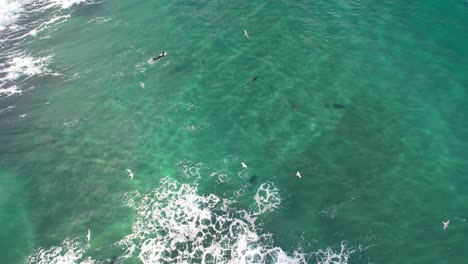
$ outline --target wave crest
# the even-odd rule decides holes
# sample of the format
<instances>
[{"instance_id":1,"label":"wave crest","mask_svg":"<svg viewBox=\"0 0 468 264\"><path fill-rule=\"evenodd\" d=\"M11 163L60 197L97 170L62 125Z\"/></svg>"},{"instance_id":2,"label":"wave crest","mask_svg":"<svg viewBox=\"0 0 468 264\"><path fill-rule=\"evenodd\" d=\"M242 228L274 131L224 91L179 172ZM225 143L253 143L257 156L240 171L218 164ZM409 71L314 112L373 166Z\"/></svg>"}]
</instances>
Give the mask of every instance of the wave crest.
<instances>
[{"instance_id":1,"label":"wave crest","mask_svg":"<svg viewBox=\"0 0 468 264\"><path fill-rule=\"evenodd\" d=\"M93 252L106 252L118 247L122 251L118 259L119 263L138 259L143 263L300 263L335 264L347 264L351 254L355 252L342 243L340 249L329 248L310 253L305 253L298 249L289 254L275 244L273 234L263 232L261 228L262 224L258 219L258 215L272 211L280 204L279 191L273 183L267 182L261 185L253 199L257 205L261 203L263 209L251 211L236 207L236 201L219 197L213 194L203 195L198 193L197 186L192 184L182 184L169 178L163 178L158 187L144 194L135 191L126 193L124 202L136 211L136 218L133 224L131 233L113 245L108 245ZM89 247L83 247L79 240L66 239L61 246L48 249L41 248L32 256L27 259L27 263L96 263L94 259L85 256ZM81 237L80 241L85 241L86 237Z\"/></svg>"},{"instance_id":2,"label":"wave crest","mask_svg":"<svg viewBox=\"0 0 468 264\"><path fill-rule=\"evenodd\" d=\"M82 260L83 254L86 252L81 243L74 239L68 239L68 238L63 241L61 246L52 247L48 249L43 248L39 248L34 255L28 257L26 263L31 264L61 264L88 263L90 264L95 262L90 259Z\"/></svg>"},{"instance_id":3,"label":"wave crest","mask_svg":"<svg viewBox=\"0 0 468 264\"><path fill-rule=\"evenodd\" d=\"M261 233L256 224L258 213L235 208L235 202L227 199L223 199L213 194L205 196L197 194L197 188L188 184L179 184L171 179L166 178L161 181L161 185L147 194L131 193L127 199L127 204L135 209L138 215L132 228L133 233L127 236L118 243L126 249L125 258L137 257L144 263L253 263L264 262L268 260L279 263L305 263L305 255L296 252L293 256L288 256L283 250L272 245L273 241L271 234ZM277 200L263 199L261 203L265 205L269 202L276 204ZM261 190L273 190L272 184L266 184Z\"/></svg>"}]
</instances>

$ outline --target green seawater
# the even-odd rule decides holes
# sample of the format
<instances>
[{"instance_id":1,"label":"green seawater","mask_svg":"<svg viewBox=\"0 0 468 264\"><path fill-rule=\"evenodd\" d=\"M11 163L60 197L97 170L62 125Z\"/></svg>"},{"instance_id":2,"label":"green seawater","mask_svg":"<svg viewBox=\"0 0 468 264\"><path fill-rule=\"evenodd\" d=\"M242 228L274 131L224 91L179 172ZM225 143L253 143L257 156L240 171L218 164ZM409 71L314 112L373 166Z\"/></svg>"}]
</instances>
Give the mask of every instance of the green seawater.
<instances>
[{"instance_id":1,"label":"green seawater","mask_svg":"<svg viewBox=\"0 0 468 264\"><path fill-rule=\"evenodd\" d=\"M467 0L429 1L262 0L238 1L136 1L104 0L99 3L75 5L59 12L71 15L64 23L51 23L47 29L8 44L36 57L52 56L47 67L58 75L37 75L16 80L23 93L0 98L0 186L0 263L39 263L112 263L164 263L259 263L465 263L468 258L468 6ZM168 56L154 63L150 59L165 50ZM259 235L260 240L243 240L244 234ZM273 207L262 210L257 201L265 201ZM342 257L325 262L331 251ZM441 222L449 220L449 227L444 230ZM216 257L214 251L220 247L225 249ZM242 212L256 218L251 222ZM126 170L135 173L132 181ZM41 19L52 14L45 10ZM288 256L281 260L278 251ZM87 243L88 228L92 239Z\"/></svg>"}]
</instances>

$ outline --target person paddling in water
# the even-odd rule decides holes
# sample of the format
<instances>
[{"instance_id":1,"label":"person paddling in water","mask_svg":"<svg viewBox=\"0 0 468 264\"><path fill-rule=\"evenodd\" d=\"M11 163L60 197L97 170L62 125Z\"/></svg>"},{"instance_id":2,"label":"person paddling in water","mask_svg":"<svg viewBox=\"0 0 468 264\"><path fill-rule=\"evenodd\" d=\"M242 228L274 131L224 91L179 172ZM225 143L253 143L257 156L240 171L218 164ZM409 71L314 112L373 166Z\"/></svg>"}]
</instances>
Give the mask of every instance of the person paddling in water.
<instances>
[{"instance_id":1,"label":"person paddling in water","mask_svg":"<svg viewBox=\"0 0 468 264\"><path fill-rule=\"evenodd\" d=\"M156 57L153 57L152 60L155 61L156 61L166 56L167 54L167 52L163 51L161 54Z\"/></svg>"}]
</instances>

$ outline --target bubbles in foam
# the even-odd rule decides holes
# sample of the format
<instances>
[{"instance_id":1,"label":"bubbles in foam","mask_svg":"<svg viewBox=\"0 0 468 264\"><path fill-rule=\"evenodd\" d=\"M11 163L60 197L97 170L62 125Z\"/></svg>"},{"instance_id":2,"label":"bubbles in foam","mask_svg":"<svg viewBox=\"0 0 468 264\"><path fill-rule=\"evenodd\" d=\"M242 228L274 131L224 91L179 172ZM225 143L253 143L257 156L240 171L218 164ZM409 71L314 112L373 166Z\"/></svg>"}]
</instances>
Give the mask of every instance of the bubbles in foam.
<instances>
[{"instance_id":1,"label":"bubbles in foam","mask_svg":"<svg viewBox=\"0 0 468 264\"><path fill-rule=\"evenodd\" d=\"M50 25L55 24L55 25L63 23L69 19L70 18L70 14L66 14L68 15L58 15L52 16L52 18L40 24L33 29L27 34L25 35L37 36L38 33L46 29L50 29Z\"/></svg>"},{"instance_id":2,"label":"bubbles in foam","mask_svg":"<svg viewBox=\"0 0 468 264\"><path fill-rule=\"evenodd\" d=\"M318 212L319 214L326 215L332 218L333 218L338 214L339 210L340 210L348 205L358 197L351 197L350 200L343 202L339 204L333 205L329 207Z\"/></svg>"},{"instance_id":3,"label":"bubbles in foam","mask_svg":"<svg viewBox=\"0 0 468 264\"><path fill-rule=\"evenodd\" d=\"M135 191L125 194L125 204L135 209L137 215L132 227L132 233L126 236L117 243L97 250L103 252L118 245L124 252L119 258L120 263L133 262L137 259L142 263L276 263L306 263L329 264L347 264L351 254L355 252L342 243L338 250L331 248L310 253L305 253L298 250L288 253L281 248L274 245L273 235L260 230L261 224L257 218L260 212L236 208L236 201L221 198L213 194L205 195L198 194L197 187L189 184L181 184L166 177L160 181L160 186L145 194ZM72 239L65 239L61 246L52 247L48 249L40 248L31 256L27 259L27 263L97 263L94 259L84 256L89 254L83 244ZM265 183L260 186L253 200L259 200L264 209L261 213L266 213L279 205L279 191L273 183Z\"/></svg>"},{"instance_id":4,"label":"bubbles in foam","mask_svg":"<svg viewBox=\"0 0 468 264\"><path fill-rule=\"evenodd\" d=\"M136 72L134 75L145 74L147 70L147 69L144 65L140 64L137 64L136 66L135 64Z\"/></svg>"},{"instance_id":5,"label":"bubbles in foam","mask_svg":"<svg viewBox=\"0 0 468 264\"><path fill-rule=\"evenodd\" d=\"M328 248L325 250L319 250L313 254L315 256L317 263L322 264L347 264L350 256L351 254L355 253L355 250L349 250L347 247L345 242L342 242L340 246L340 251L336 252L332 250L334 249Z\"/></svg>"},{"instance_id":6,"label":"bubbles in foam","mask_svg":"<svg viewBox=\"0 0 468 264\"><path fill-rule=\"evenodd\" d=\"M33 1L35 5L39 6L43 9L49 9L53 7L57 7L63 9L68 9L71 7L81 4L92 4L93 2L86 0L36 0L38 1Z\"/></svg>"},{"instance_id":7,"label":"bubbles in foam","mask_svg":"<svg viewBox=\"0 0 468 264\"><path fill-rule=\"evenodd\" d=\"M91 23L102 24L112 20L112 18L102 17L97 17L95 18L94 18L88 21L87 23Z\"/></svg>"},{"instance_id":8,"label":"bubbles in foam","mask_svg":"<svg viewBox=\"0 0 468 264\"><path fill-rule=\"evenodd\" d=\"M241 169L238 173L239 178L248 178L250 175L250 169L246 168L248 169L243 169L245 168Z\"/></svg>"},{"instance_id":9,"label":"bubbles in foam","mask_svg":"<svg viewBox=\"0 0 468 264\"><path fill-rule=\"evenodd\" d=\"M204 168L203 163L200 162L196 163L191 161L185 160L184 160L177 162L177 164L176 165L178 169L180 174L185 178L190 179L199 179L201 176L201 170Z\"/></svg>"},{"instance_id":10,"label":"bubbles in foam","mask_svg":"<svg viewBox=\"0 0 468 264\"><path fill-rule=\"evenodd\" d=\"M267 262L278 263L306 263L304 254L295 252L291 257L280 248L273 246L272 234L261 234L256 225L256 215L241 209L237 209L233 206L234 202L212 194L205 196L197 194L197 188L187 184L179 184L166 178L161 181L161 186L147 194L131 193L127 198L127 204L136 209L138 216L132 228L133 233L125 237L119 243L126 251L125 258L138 257L142 263L263 263ZM271 190L272 186L263 188L265 190Z\"/></svg>"},{"instance_id":11,"label":"bubbles in foam","mask_svg":"<svg viewBox=\"0 0 468 264\"><path fill-rule=\"evenodd\" d=\"M34 58L21 52L17 52L18 41L24 39L29 36L36 37L38 34L46 29L51 30L55 30L57 25L66 21L70 18L72 11L66 9L78 4L91 4L96 2L81 0L11 0L0 0L0 33L2 34L0 38L0 45L2 49L0 56L1 61L7 62L0 64L0 96L10 96L14 94L21 94L22 85L13 82L22 77L41 76L47 74L52 74L57 75L47 68L51 56L38 58ZM44 36L39 36L39 39L49 38L49 34Z\"/></svg>"},{"instance_id":12,"label":"bubbles in foam","mask_svg":"<svg viewBox=\"0 0 468 264\"><path fill-rule=\"evenodd\" d=\"M22 91L15 85L4 89L0 88L0 98L3 97L7 97L16 94L22 94Z\"/></svg>"},{"instance_id":13,"label":"bubbles in foam","mask_svg":"<svg viewBox=\"0 0 468 264\"><path fill-rule=\"evenodd\" d=\"M64 121L63 124L66 128L67 127L72 128L78 126L80 122L80 119L78 118L74 118L69 121Z\"/></svg>"},{"instance_id":14,"label":"bubbles in foam","mask_svg":"<svg viewBox=\"0 0 468 264\"><path fill-rule=\"evenodd\" d=\"M95 2L84 0L20 0L15 1L11 0L0 0L0 32L6 30L7 34L0 39L0 43L6 42L9 40L17 40L25 38L27 36L36 36L38 32L48 28L52 24L58 24L67 21L70 17L73 10L69 11L71 7L81 4L94 4ZM24 32L25 29L27 33Z\"/></svg>"},{"instance_id":15,"label":"bubbles in foam","mask_svg":"<svg viewBox=\"0 0 468 264\"><path fill-rule=\"evenodd\" d=\"M224 183L229 181L231 177L226 173L220 172L212 172L211 174L210 172L210 177L215 177L218 184L219 183Z\"/></svg>"},{"instance_id":16,"label":"bubbles in foam","mask_svg":"<svg viewBox=\"0 0 468 264\"><path fill-rule=\"evenodd\" d=\"M82 3L86 3L86 0L50 0L50 3L54 5L59 6L64 9L66 9L78 4Z\"/></svg>"},{"instance_id":17,"label":"bubbles in foam","mask_svg":"<svg viewBox=\"0 0 468 264\"><path fill-rule=\"evenodd\" d=\"M241 188L240 188L234 192L235 197L240 197L246 194L246 193L249 188L249 184L244 184L246 185L241 186Z\"/></svg>"},{"instance_id":18,"label":"bubbles in foam","mask_svg":"<svg viewBox=\"0 0 468 264\"><path fill-rule=\"evenodd\" d=\"M0 113L12 111L11 110L16 107L12 105L13 106L8 106L8 107L1 109L0 107Z\"/></svg>"},{"instance_id":19,"label":"bubbles in foam","mask_svg":"<svg viewBox=\"0 0 468 264\"><path fill-rule=\"evenodd\" d=\"M12 58L5 63L0 64L0 76L5 76L0 78L0 81L13 81L23 76L29 77L46 75L49 74L58 75L46 67L50 62L52 56L50 56L35 58L34 57L22 54L17 54L12 56Z\"/></svg>"},{"instance_id":20,"label":"bubbles in foam","mask_svg":"<svg viewBox=\"0 0 468 264\"><path fill-rule=\"evenodd\" d=\"M207 128L211 126L211 124L204 122L193 122L187 121L182 124L180 128L185 131L190 132L194 132L202 129Z\"/></svg>"},{"instance_id":21,"label":"bubbles in foam","mask_svg":"<svg viewBox=\"0 0 468 264\"><path fill-rule=\"evenodd\" d=\"M82 259L83 255L86 252L81 243L73 239L65 239L61 246L53 247L48 249L40 248L35 252L35 254L27 258L27 264L63 264L86 263L95 263L92 259L88 258L86 259Z\"/></svg>"},{"instance_id":22,"label":"bubbles in foam","mask_svg":"<svg viewBox=\"0 0 468 264\"><path fill-rule=\"evenodd\" d=\"M281 204L281 200L278 189L272 182L265 182L259 187L254 197L257 207L257 214L261 214L272 211L276 208Z\"/></svg>"},{"instance_id":23,"label":"bubbles in foam","mask_svg":"<svg viewBox=\"0 0 468 264\"><path fill-rule=\"evenodd\" d=\"M19 14L22 10L22 6L21 3L16 1L0 0L0 31L1 31L14 24L15 21L19 18Z\"/></svg>"},{"instance_id":24,"label":"bubbles in foam","mask_svg":"<svg viewBox=\"0 0 468 264\"><path fill-rule=\"evenodd\" d=\"M0 97L9 96L17 94L22 94L23 90L21 89L19 83L30 78L34 76L40 76L49 75L58 76L59 74L54 72L48 68L48 64L50 63L52 56L50 56L35 58L31 56L23 54L14 54L4 63L0 63Z\"/></svg>"},{"instance_id":25,"label":"bubbles in foam","mask_svg":"<svg viewBox=\"0 0 468 264\"><path fill-rule=\"evenodd\" d=\"M198 108L197 107L197 106L192 103L188 102L180 102L176 103L174 108L175 108L177 112L182 111L192 111Z\"/></svg>"}]
</instances>

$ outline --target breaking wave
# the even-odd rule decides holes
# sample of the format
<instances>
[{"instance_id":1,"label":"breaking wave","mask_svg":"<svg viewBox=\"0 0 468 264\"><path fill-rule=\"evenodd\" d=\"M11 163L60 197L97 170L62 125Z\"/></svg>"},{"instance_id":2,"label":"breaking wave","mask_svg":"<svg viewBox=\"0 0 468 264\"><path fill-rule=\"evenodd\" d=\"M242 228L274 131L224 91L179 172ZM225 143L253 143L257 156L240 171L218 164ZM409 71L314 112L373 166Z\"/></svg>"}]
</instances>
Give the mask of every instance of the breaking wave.
<instances>
[{"instance_id":1,"label":"breaking wave","mask_svg":"<svg viewBox=\"0 0 468 264\"><path fill-rule=\"evenodd\" d=\"M0 31L1 31L14 24L19 17L19 13L22 11L22 7L21 3L15 1L1 0L0 1Z\"/></svg>"},{"instance_id":2,"label":"breaking wave","mask_svg":"<svg viewBox=\"0 0 468 264\"><path fill-rule=\"evenodd\" d=\"M258 189L253 199L258 208L253 211L237 208L236 201L218 197L214 194L204 195L198 194L197 187L189 184L181 184L168 178L163 178L159 187L145 194L137 192L128 193L126 197L126 204L134 209L137 214L137 218L132 227L132 233L117 243L126 250L121 259L132 259L137 258L143 263L307 263L311 261L318 263L346 263L353 252L343 243L338 251L330 248L311 253L306 253L296 250L291 253L285 252L282 248L275 246L273 234L261 232L262 224L258 217L272 211L280 205L281 201L278 190L272 182L265 182Z\"/></svg>"},{"instance_id":3,"label":"breaking wave","mask_svg":"<svg viewBox=\"0 0 468 264\"><path fill-rule=\"evenodd\" d=\"M51 61L52 55L40 57L33 56L20 49L20 41L33 41L38 38L39 33L46 31L45 34L41 34L39 38L47 38L51 35L46 34L56 29L58 25L66 21L70 18L75 6L82 4L93 4L97 2L85 0L26 0L22 1L6 0L0 0L0 45L1 49L0 56L0 98L15 95L20 95L26 90L23 82L33 76L54 75L59 75L47 67Z\"/></svg>"},{"instance_id":4,"label":"breaking wave","mask_svg":"<svg viewBox=\"0 0 468 264\"><path fill-rule=\"evenodd\" d=\"M19 88L15 85L14 85L7 88L1 88L0 86L0 98L2 97L6 97L11 96L17 94L22 94L22 90L18 89Z\"/></svg>"},{"instance_id":5,"label":"breaking wave","mask_svg":"<svg viewBox=\"0 0 468 264\"><path fill-rule=\"evenodd\" d=\"M0 31L8 29L19 29L28 26L22 23L16 24L19 20L26 20L30 17L47 10L56 9L68 9L73 6L84 3L85 4L90 2L86 0L28 0L24 1L4 0L0 0ZM51 18L56 20L56 15ZM29 23L35 24L34 21Z\"/></svg>"},{"instance_id":6,"label":"breaking wave","mask_svg":"<svg viewBox=\"0 0 468 264\"><path fill-rule=\"evenodd\" d=\"M9 58L6 62L0 64L0 98L17 94L22 94L24 90L20 89L21 83L32 77L38 77L46 75L58 76L59 74L54 72L47 67L50 62L53 55L35 58L29 55L23 54L15 54Z\"/></svg>"},{"instance_id":7,"label":"breaking wave","mask_svg":"<svg viewBox=\"0 0 468 264\"><path fill-rule=\"evenodd\" d=\"M118 263L125 263L137 260L142 263L294 263L341 264L346 264L352 254L357 251L348 248L344 242L337 248L329 248L308 253L299 248L288 253L275 244L274 234L263 232L261 217L276 209L281 203L281 198L277 187L271 182L266 182L260 185L252 199L252 203L256 209L251 210L240 208L235 200L226 199L213 194L201 195L198 190L197 184L183 184L169 178L163 178L158 187L146 193L141 193L137 191L126 193L124 200L125 204L136 211L136 218L132 226L132 232L114 244L105 248L95 249L95 252L106 252L113 248L118 248L122 250L119 257L112 257ZM40 263L109 263L109 258L100 262L89 256L88 248L85 244L85 236L73 239L65 239L61 246L46 249L40 248L26 260L29 264Z\"/></svg>"},{"instance_id":8,"label":"breaking wave","mask_svg":"<svg viewBox=\"0 0 468 264\"><path fill-rule=\"evenodd\" d=\"M47 66L50 62L52 56L50 56L35 58L34 57L22 54L18 54L10 59L5 63L0 63L0 81L12 81L16 80L21 77L25 77L28 78L34 76L40 76L50 74L55 75Z\"/></svg>"},{"instance_id":9,"label":"breaking wave","mask_svg":"<svg viewBox=\"0 0 468 264\"><path fill-rule=\"evenodd\" d=\"M34 255L28 257L26 263L31 264L59 264L90 263L88 264L95 263L91 258L83 259L83 256L85 252L85 249L81 243L75 239L70 239L66 238L60 246L52 247L47 249L43 248L39 248Z\"/></svg>"}]
</instances>

